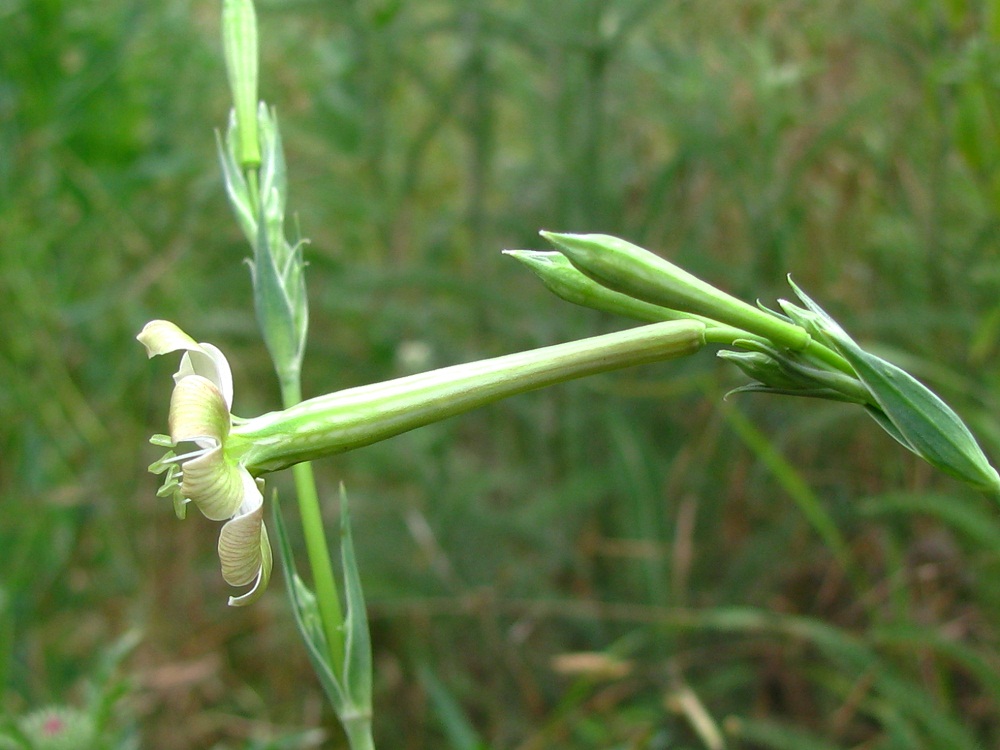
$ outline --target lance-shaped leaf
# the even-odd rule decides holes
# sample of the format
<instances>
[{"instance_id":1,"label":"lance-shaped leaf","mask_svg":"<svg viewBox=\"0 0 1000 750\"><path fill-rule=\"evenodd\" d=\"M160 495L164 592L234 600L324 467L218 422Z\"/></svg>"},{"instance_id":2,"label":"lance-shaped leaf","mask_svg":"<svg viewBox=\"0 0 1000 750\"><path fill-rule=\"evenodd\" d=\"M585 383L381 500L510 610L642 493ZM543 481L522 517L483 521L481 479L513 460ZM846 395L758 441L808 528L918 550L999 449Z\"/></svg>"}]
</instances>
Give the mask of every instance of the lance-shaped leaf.
<instances>
[{"instance_id":1,"label":"lance-shaped leaf","mask_svg":"<svg viewBox=\"0 0 1000 750\"><path fill-rule=\"evenodd\" d=\"M276 116L262 104L258 112L263 150L260 196L261 213L254 242L254 258L251 266L253 279L255 308L259 325L276 368L284 380L299 369L304 351L308 320L308 307L304 279L304 267L301 242L290 245L284 234L284 215L287 191L283 153Z\"/></svg>"},{"instance_id":2,"label":"lance-shaped leaf","mask_svg":"<svg viewBox=\"0 0 1000 750\"><path fill-rule=\"evenodd\" d=\"M344 578L344 587L346 604L345 626L344 686L351 699L353 709L352 720L361 722L370 721L372 710L372 659L370 635L365 604L358 566L354 550L346 492L342 483L340 487L341 511L341 556Z\"/></svg>"},{"instance_id":3,"label":"lance-shaped leaf","mask_svg":"<svg viewBox=\"0 0 1000 750\"><path fill-rule=\"evenodd\" d=\"M258 196L252 194L239 162L237 129L235 111L231 111L225 138L216 131L217 150L227 196L238 223L251 247L255 246L257 239L257 212Z\"/></svg>"},{"instance_id":4,"label":"lance-shaped leaf","mask_svg":"<svg viewBox=\"0 0 1000 750\"><path fill-rule=\"evenodd\" d=\"M901 368L865 351L845 332L841 326L789 279L790 284L807 310L782 300L782 306L786 313L814 334L828 341L848 361L879 407L881 416L869 408L869 413L898 441L937 468L978 488L1000 493L1000 477L963 421L943 400Z\"/></svg>"},{"instance_id":5,"label":"lance-shaped leaf","mask_svg":"<svg viewBox=\"0 0 1000 750\"><path fill-rule=\"evenodd\" d=\"M273 501L275 525L278 537L278 549L286 579L287 588L294 618L313 667L339 718L345 725L371 721L371 654L367 620L349 528L349 519L346 514L346 503L342 506L341 553L345 576L344 585L347 602L347 612L343 625L345 631L343 673L335 671L315 595L298 576L286 528L275 496Z\"/></svg>"}]
</instances>

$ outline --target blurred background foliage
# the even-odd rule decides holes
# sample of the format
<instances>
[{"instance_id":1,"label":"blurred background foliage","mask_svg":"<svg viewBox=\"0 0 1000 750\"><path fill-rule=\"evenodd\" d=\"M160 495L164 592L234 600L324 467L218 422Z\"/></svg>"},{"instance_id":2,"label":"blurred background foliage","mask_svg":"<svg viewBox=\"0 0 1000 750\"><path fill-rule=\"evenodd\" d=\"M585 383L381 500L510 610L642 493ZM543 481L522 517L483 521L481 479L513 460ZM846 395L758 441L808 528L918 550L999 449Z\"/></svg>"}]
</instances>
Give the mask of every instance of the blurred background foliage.
<instances>
[{"instance_id":1,"label":"blurred background foliage","mask_svg":"<svg viewBox=\"0 0 1000 750\"><path fill-rule=\"evenodd\" d=\"M772 304L789 272L855 334L932 384L968 419L993 458L1000 457L1000 3L995 1L722 0L262 0L262 96L277 107L287 150L292 197L308 246L312 327L305 375L307 395L629 326L558 301L499 250L542 246L537 229L615 233L663 254L735 294ZM976 748L1000 746L1000 526L996 506L905 454L858 410L842 405L723 394L741 378L706 355L538 392L317 465L333 529L337 482L347 483L375 639L377 732L381 748ZM218 526L195 516L178 523L144 467L158 456L145 439L164 428L173 362L147 362L133 337L145 321L162 316L224 349L236 368L236 412L251 415L278 406L277 388L254 325L244 243L225 205L211 130L225 123L228 100L218 38L219 3L202 0L0 0L0 665L4 711L13 717L50 703L85 704L97 678L120 680L117 729L144 748L337 747L341 741L292 628L279 576L263 602L247 610L228 610L214 549ZM135 632L140 640L112 679L101 665Z\"/></svg>"}]
</instances>

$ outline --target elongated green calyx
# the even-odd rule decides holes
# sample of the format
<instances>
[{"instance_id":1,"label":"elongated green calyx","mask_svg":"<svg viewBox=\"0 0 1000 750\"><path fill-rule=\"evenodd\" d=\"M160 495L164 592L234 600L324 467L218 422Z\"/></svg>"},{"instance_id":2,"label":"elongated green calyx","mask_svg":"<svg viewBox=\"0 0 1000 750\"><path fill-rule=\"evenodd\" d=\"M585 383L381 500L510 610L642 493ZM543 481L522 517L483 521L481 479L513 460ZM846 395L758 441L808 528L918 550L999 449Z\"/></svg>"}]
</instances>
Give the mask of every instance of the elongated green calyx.
<instances>
[{"instance_id":1,"label":"elongated green calyx","mask_svg":"<svg viewBox=\"0 0 1000 750\"><path fill-rule=\"evenodd\" d=\"M902 369L864 350L845 332L841 326L789 279L790 284L807 309L782 300L783 310L801 325L806 326L816 337L829 343L848 361L876 404L868 409L870 415L896 440L937 468L978 488L1000 494L1000 475L990 463L966 424L942 399Z\"/></svg>"},{"instance_id":2,"label":"elongated green calyx","mask_svg":"<svg viewBox=\"0 0 1000 750\"><path fill-rule=\"evenodd\" d=\"M669 321L567 343L446 368L376 384L350 389L305 401L283 411L266 414L234 426L228 438L227 454L255 474L277 470L300 462L361 447L516 394L591 374L693 354L705 344L705 325L696 321Z\"/></svg>"},{"instance_id":3,"label":"elongated green calyx","mask_svg":"<svg viewBox=\"0 0 1000 750\"><path fill-rule=\"evenodd\" d=\"M541 235L558 247L576 268L600 284L618 292L655 305L704 316L712 320L756 334L792 350L802 350L809 344L810 336L805 330L779 317L752 306L721 291L664 259L627 241L609 235L593 234L564 234L542 231Z\"/></svg>"},{"instance_id":4,"label":"elongated green calyx","mask_svg":"<svg viewBox=\"0 0 1000 750\"><path fill-rule=\"evenodd\" d=\"M244 169L257 167L261 161L257 119L258 75L258 47L256 17L252 0L224 0L222 19L223 45L228 78L233 99L238 143L237 160Z\"/></svg>"}]
</instances>

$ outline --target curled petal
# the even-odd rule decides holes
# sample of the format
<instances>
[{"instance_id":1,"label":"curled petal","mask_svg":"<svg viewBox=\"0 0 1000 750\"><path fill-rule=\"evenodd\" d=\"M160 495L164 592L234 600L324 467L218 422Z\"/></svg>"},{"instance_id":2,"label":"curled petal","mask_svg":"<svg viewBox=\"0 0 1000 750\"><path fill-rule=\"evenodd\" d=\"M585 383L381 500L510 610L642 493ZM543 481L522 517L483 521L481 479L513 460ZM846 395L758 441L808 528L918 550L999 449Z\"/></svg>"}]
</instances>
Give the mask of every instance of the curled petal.
<instances>
[{"instance_id":1,"label":"curled petal","mask_svg":"<svg viewBox=\"0 0 1000 750\"><path fill-rule=\"evenodd\" d=\"M231 369L226 358L218 348L210 344L197 342L177 326L169 321L155 320L146 324L136 338L145 346L149 357L165 354L176 351L185 351L180 368L174 376L176 382L192 374L200 375L212 381L220 391L228 407L232 405L233 389Z\"/></svg>"},{"instance_id":2,"label":"curled petal","mask_svg":"<svg viewBox=\"0 0 1000 750\"><path fill-rule=\"evenodd\" d=\"M230 425L230 416L222 395L212 382L200 376L192 375L181 380L175 387L172 395L169 417L171 437L174 443L194 442L203 450L183 462L180 494L194 502L205 516L213 520L222 520L231 517L241 505L247 495L246 481L256 490L248 473L226 458L223 447Z\"/></svg>"},{"instance_id":3,"label":"curled petal","mask_svg":"<svg viewBox=\"0 0 1000 750\"><path fill-rule=\"evenodd\" d=\"M180 487L181 494L196 504L203 515L212 520L222 520L232 517L243 504L250 490L259 493L250 474L243 468L226 460L221 444L186 462L183 466L183 477Z\"/></svg>"},{"instance_id":4,"label":"curled petal","mask_svg":"<svg viewBox=\"0 0 1000 750\"><path fill-rule=\"evenodd\" d=\"M237 514L223 526L219 539L218 548L223 577L228 584L235 586L253 585L252 589L239 597L231 597L228 603L232 606L242 606L256 600L267 586L272 566L272 556L263 516L262 496L253 479L246 472L248 493Z\"/></svg>"},{"instance_id":5,"label":"curled petal","mask_svg":"<svg viewBox=\"0 0 1000 750\"><path fill-rule=\"evenodd\" d=\"M146 324L136 338L146 349L149 358L179 350L190 350L198 348L198 343L177 326L169 321L161 320L153 320Z\"/></svg>"},{"instance_id":6,"label":"curled petal","mask_svg":"<svg viewBox=\"0 0 1000 750\"><path fill-rule=\"evenodd\" d=\"M231 369L226 358L218 348L211 344L205 343L199 343L198 348L187 351L182 358L180 368L174 376L175 383L191 375L199 375L213 382L221 393L227 407L231 409L233 397L233 386Z\"/></svg>"},{"instance_id":7,"label":"curled petal","mask_svg":"<svg viewBox=\"0 0 1000 750\"><path fill-rule=\"evenodd\" d=\"M222 394L212 381L196 374L179 380L171 396L169 415L170 436L174 444L182 442L195 442L204 448L222 444L229 432L231 421L229 410Z\"/></svg>"}]
</instances>

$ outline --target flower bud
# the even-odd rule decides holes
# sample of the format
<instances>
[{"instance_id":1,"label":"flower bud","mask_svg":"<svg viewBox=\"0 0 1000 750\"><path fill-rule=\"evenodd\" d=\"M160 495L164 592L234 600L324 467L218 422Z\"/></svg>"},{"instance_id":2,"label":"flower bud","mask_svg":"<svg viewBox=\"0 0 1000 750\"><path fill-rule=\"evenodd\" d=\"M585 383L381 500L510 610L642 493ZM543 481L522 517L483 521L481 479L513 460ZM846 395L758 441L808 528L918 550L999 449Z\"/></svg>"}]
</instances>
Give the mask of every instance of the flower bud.
<instances>
[{"instance_id":1,"label":"flower bud","mask_svg":"<svg viewBox=\"0 0 1000 750\"><path fill-rule=\"evenodd\" d=\"M560 234L542 231L541 235L557 246L578 269L601 285L652 304L694 314L765 337L779 345L794 350L802 350L808 346L810 338L806 331L774 314L752 306L721 291L659 256L619 238L597 234Z\"/></svg>"},{"instance_id":2,"label":"flower bud","mask_svg":"<svg viewBox=\"0 0 1000 750\"><path fill-rule=\"evenodd\" d=\"M224 0L222 15L222 28L224 52L228 78L234 104L238 143L238 163L244 168L255 168L260 165L261 159L257 118L258 80L258 50L256 16L252 0Z\"/></svg>"},{"instance_id":3,"label":"flower bud","mask_svg":"<svg viewBox=\"0 0 1000 750\"><path fill-rule=\"evenodd\" d=\"M837 371L819 369L803 362L795 354L781 351L752 340L738 340L733 344L752 350L739 352L724 350L717 353L718 357L732 363L757 382L736 388L729 393L756 392L811 397L862 404L868 404L869 394L862 384L854 378Z\"/></svg>"},{"instance_id":4,"label":"flower bud","mask_svg":"<svg viewBox=\"0 0 1000 750\"><path fill-rule=\"evenodd\" d=\"M504 254L511 256L529 268L551 292L562 299L577 305L650 323L669 320L692 319L692 315L644 302L601 285L577 269L564 254L558 251L504 250Z\"/></svg>"}]
</instances>

